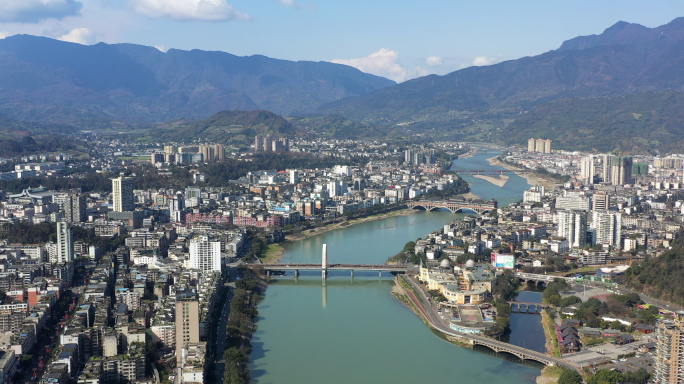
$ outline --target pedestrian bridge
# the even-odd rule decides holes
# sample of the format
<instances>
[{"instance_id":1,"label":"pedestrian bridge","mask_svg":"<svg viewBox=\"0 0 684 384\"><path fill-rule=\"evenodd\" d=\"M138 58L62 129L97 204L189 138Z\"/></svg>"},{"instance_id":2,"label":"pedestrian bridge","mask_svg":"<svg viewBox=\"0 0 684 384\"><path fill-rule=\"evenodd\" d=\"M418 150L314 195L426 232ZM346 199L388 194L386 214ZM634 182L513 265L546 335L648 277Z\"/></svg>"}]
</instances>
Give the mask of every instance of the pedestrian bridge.
<instances>
[{"instance_id":1,"label":"pedestrian bridge","mask_svg":"<svg viewBox=\"0 0 684 384\"><path fill-rule=\"evenodd\" d=\"M549 283L553 281L558 278L558 279L562 279L569 283L575 282L575 277L565 277L549 275L533 274L529 273L517 272L514 275L527 283L533 282L538 284L539 283Z\"/></svg>"},{"instance_id":2,"label":"pedestrian bridge","mask_svg":"<svg viewBox=\"0 0 684 384\"><path fill-rule=\"evenodd\" d=\"M429 200L411 201L407 203L407 206L414 209L418 208L422 208L428 211L442 208L450 210L453 214L464 210L472 210L479 214L498 209L498 202L493 199L487 202L476 201L471 199L457 200L449 200Z\"/></svg>"}]
</instances>

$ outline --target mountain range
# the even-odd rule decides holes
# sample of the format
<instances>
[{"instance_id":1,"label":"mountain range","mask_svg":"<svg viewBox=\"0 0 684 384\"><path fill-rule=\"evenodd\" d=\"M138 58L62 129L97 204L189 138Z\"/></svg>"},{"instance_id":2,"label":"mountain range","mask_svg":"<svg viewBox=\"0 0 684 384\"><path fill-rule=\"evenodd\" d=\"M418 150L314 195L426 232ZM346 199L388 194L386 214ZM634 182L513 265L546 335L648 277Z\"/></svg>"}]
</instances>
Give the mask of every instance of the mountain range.
<instances>
[{"instance_id":1,"label":"mountain range","mask_svg":"<svg viewBox=\"0 0 684 384\"><path fill-rule=\"evenodd\" d=\"M684 17L654 28L619 21L599 35L581 36L563 42L557 50L487 66L466 68L441 76L431 75L399 83L361 72L351 67L323 62L293 62L258 56L240 57L220 52L170 50L164 54L155 48L126 44L84 46L38 37L21 35L0 39L0 113L14 119L87 128L155 124L155 135L176 132L201 135L222 135L222 141L230 141L230 134L246 136L254 132L273 132L286 135L318 132L329 137L414 137L418 134L439 138L476 140L524 144L529 137L553 138L562 148L628 151L674 151L684 145L683 113L684 75ZM213 115L224 110L233 110L233 115ZM288 118L272 117L264 109ZM248 114L236 110L261 110Z\"/></svg>"},{"instance_id":2,"label":"mountain range","mask_svg":"<svg viewBox=\"0 0 684 384\"><path fill-rule=\"evenodd\" d=\"M678 18L667 24L653 29L620 21L599 35L577 37L563 43L558 49L536 56L507 61L493 65L467 68L442 76L432 75L419 78L357 97L351 97L332 102L319 108L320 113L340 113L351 118L368 120L377 123L446 118L455 111L477 111L490 113L525 110L555 99L576 98L611 97L649 91L684 90L684 18Z\"/></svg>"},{"instance_id":3,"label":"mountain range","mask_svg":"<svg viewBox=\"0 0 684 384\"><path fill-rule=\"evenodd\" d=\"M203 118L224 110L249 110L264 109L286 115L311 111L322 104L346 97L364 94L396 83L390 80L364 73L352 67L327 62L291 61L273 59L263 56L241 57L222 52L170 50L164 53L155 48L130 44L99 44L88 46L28 35L17 35L0 40L0 114L19 120L66 123L81 127L88 127L114 123L133 124L161 122L179 118Z\"/></svg>"}]
</instances>

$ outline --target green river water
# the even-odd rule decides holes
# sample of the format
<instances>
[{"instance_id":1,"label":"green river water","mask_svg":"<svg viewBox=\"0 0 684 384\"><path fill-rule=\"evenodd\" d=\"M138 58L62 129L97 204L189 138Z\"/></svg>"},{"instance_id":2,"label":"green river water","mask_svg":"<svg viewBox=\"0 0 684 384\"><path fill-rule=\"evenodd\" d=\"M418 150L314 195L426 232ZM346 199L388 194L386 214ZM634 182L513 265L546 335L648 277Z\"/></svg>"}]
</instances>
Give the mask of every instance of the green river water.
<instances>
[{"instance_id":1,"label":"green river water","mask_svg":"<svg viewBox=\"0 0 684 384\"><path fill-rule=\"evenodd\" d=\"M353 280L348 272L330 272L327 281L323 282L319 272L303 272L297 280L292 275L280 277L269 287L259 307L258 330L254 335L250 365L253 381L260 384L351 383L402 383L441 382L505 384L530 383L539 373L540 365L524 366L484 351L474 351L448 343L436 335L411 311L391 295L392 276L388 274L380 279L377 274L356 272ZM320 263L322 244L327 244L329 263L381 263L401 250L406 242L423 236L464 215L447 212L420 212L409 216L373 221L326 233L287 245L282 263ZM512 174L504 187L500 188L482 180L464 175L473 192L486 199L495 198L503 205L521 199L523 191L529 187L524 179ZM454 161L454 169L500 169L488 165L486 159L500 153L489 149L487 155L480 154L468 159ZM529 324L539 321L530 319Z\"/></svg>"}]
</instances>

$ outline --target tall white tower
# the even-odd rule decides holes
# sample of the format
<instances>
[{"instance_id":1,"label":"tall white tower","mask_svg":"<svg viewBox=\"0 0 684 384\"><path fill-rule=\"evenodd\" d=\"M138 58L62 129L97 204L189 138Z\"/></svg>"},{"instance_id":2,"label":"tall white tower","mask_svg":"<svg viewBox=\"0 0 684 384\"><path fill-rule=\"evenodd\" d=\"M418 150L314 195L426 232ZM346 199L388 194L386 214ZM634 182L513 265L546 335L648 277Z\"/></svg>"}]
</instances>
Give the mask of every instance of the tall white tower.
<instances>
[{"instance_id":1,"label":"tall white tower","mask_svg":"<svg viewBox=\"0 0 684 384\"><path fill-rule=\"evenodd\" d=\"M323 279L327 278L327 244L323 244L322 249L322 277Z\"/></svg>"}]
</instances>

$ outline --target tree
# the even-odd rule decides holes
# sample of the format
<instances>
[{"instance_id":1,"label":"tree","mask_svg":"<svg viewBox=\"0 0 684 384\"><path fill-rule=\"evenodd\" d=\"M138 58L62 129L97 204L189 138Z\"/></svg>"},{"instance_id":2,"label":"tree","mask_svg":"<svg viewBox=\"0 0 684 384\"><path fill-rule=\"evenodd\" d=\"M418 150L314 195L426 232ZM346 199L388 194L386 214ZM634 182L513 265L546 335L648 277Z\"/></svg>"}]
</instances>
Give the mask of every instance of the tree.
<instances>
[{"instance_id":1,"label":"tree","mask_svg":"<svg viewBox=\"0 0 684 384\"><path fill-rule=\"evenodd\" d=\"M623 376L618 372L605 369L601 369L601 370L587 380L587 384L620 384L623 380Z\"/></svg>"},{"instance_id":2,"label":"tree","mask_svg":"<svg viewBox=\"0 0 684 384\"><path fill-rule=\"evenodd\" d=\"M582 376L577 372L573 370L565 369L561 374L558 380L558 384L581 384L583 381Z\"/></svg>"},{"instance_id":3,"label":"tree","mask_svg":"<svg viewBox=\"0 0 684 384\"><path fill-rule=\"evenodd\" d=\"M562 307L566 307L579 303L583 302L582 301L579 297L573 295L562 299L558 305Z\"/></svg>"}]
</instances>

